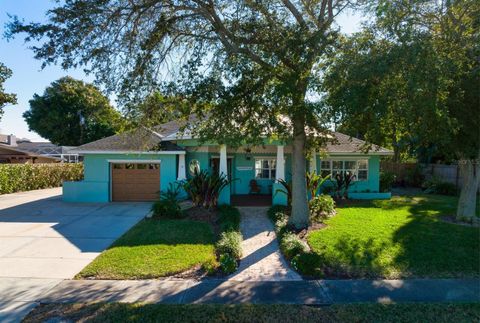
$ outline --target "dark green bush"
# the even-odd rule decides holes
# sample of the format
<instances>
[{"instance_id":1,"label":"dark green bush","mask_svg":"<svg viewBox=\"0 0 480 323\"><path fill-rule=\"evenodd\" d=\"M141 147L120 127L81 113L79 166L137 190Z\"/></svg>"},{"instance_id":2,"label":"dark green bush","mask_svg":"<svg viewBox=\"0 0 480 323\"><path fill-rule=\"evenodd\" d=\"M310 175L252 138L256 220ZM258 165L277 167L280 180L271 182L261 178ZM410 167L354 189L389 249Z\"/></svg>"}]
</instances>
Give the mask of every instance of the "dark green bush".
<instances>
[{"instance_id":1,"label":"dark green bush","mask_svg":"<svg viewBox=\"0 0 480 323\"><path fill-rule=\"evenodd\" d=\"M280 216L281 218L283 214L288 214L289 209L287 206L279 205L273 205L268 209L267 214L268 216L272 221L274 223L277 221Z\"/></svg>"},{"instance_id":2,"label":"dark green bush","mask_svg":"<svg viewBox=\"0 0 480 323\"><path fill-rule=\"evenodd\" d=\"M229 254L236 259L240 259L242 255L242 250L241 245L243 238L240 232L234 231L228 231L220 233L220 238L217 243L216 246L217 253L222 254Z\"/></svg>"},{"instance_id":3,"label":"dark green bush","mask_svg":"<svg viewBox=\"0 0 480 323\"><path fill-rule=\"evenodd\" d=\"M280 242L280 248L284 255L287 259L291 259L297 255L308 251L308 247L305 242L300 239L297 235L291 232L287 232L282 235Z\"/></svg>"},{"instance_id":4,"label":"dark green bush","mask_svg":"<svg viewBox=\"0 0 480 323\"><path fill-rule=\"evenodd\" d=\"M423 183L422 188L423 188L425 193L430 194L434 194L449 195L454 196L458 194L458 190L455 184L441 181L441 179L434 177L429 180Z\"/></svg>"},{"instance_id":5,"label":"dark green bush","mask_svg":"<svg viewBox=\"0 0 480 323\"><path fill-rule=\"evenodd\" d=\"M381 172L380 175L380 192L390 192L394 183L396 179L396 175L394 173L390 172Z\"/></svg>"},{"instance_id":6,"label":"dark green bush","mask_svg":"<svg viewBox=\"0 0 480 323\"><path fill-rule=\"evenodd\" d=\"M17 192L56 187L62 186L63 181L78 181L83 179L83 164L79 163L75 164L60 163L56 164L6 164L0 165L0 194L4 194Z\"/></svg>"},{"instance_id":7,"label":"dark green bush","mask_svg":"<svg viewBox=\"0 0 480 323\"><path fill-rule=\"evenodd\" d=\"M321 194L310 200L309 204L310 214L310 220L313 222L321 222L325 219L335 214L335 203L332 197L328 195Z\"/></svg>"},{"instance_id":8,"label":"dark green bush","mask_svg":"<svg viewBox=\"0 0 480 323\"><path fill-rule=\"evenodd\" d=\"M220 265L221 270L226 274L230 274L236 271L238 267L238 265L237 261L234 257L227 253L225 254L221 254L219 259Z\"/></svg>"},{"instance_id":9,"label":"dark green bush","mask_svg":"<svg viewBox=\"0 0 480 323\"><path fill-rule=\"evenodd\" d=\"M223 205L218 207L219 217L219 226L221 232L230 231L240 231L240 217L241 219L240 213L238 209L232 206L228 205Z\"/></svg>"},{"instance_id":10,"label":"dark green bush","mask_svg":"<svg viewBox=\"0 0 480 323\"><path fill-rule=\"evenodd\" d=\"M291 262L292 267L301 274L306 276L317 277L322 277L321 266L322 264L321 259L318 255L312 252L306 252L304 253L300 253L293 258Z\"/></svg>"},{"instance_id":11,"label":"dark green bush","mask_svg":"<svg viewBox=\"0 0 480 323\"><path fill-rule=\"evenodd\" d=\"M160 200L155 202L152 206L152 210L154 217L160 217L179 218L183 216L178 200L178 196L180 192L180 185L177 183L174 184L170 183L166 191L160 192Z\"/></svg>"},{"instance_id":12,"label":"dark green bush","mask_svg":"<svg viewBox=\"0 0 480 323\"><path fill-rule=\"evenodd\" d=\"M155 202L152 206L153 217L157 217L178 218L182 217L182 213L179 205L178 202L170 200L160 200Z\"/></svg>"}]
</instances>

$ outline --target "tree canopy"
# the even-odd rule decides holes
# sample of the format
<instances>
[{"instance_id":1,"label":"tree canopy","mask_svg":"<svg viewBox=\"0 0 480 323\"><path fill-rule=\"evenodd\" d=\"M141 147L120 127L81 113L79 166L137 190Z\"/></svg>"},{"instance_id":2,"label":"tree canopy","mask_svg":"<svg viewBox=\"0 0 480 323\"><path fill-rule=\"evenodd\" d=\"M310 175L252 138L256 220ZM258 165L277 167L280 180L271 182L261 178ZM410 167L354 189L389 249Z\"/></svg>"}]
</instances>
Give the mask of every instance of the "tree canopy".
<instances>
[{"instance_id":1,"label":"tree canopy","mask_svg":"<svg viewBox=\"0 0 480 323\"><path fill-rule=\"evenodd\" d=\"M96 79L109 89L117 92L122 100L149 93L161 83L168 69L178 90L206 104L193 104L190 112L199 116L198 133L204 138L232 145L245 141L259 142L260 135L274 134L293 143L293 192L291 221L298 229L308 225L308 209L305 176L307 140L306 128L326 132L328 119L319 118L318 105L308 99L307 92L315 90L318 66L337 38L339 32L332 24L339 13L346 8L353 7L354 2L343 0L232 0L143 0L139 1L119 0L66 0L48 12L48 20L44 23L23 23L17 18L9 26L10 34L27 33L26 41L40 41L40 45L32 47L36 57L46 64L59 62L66 68L83 65L96 74Z\"/></svg>"},{"instance_id":2,"label":"tree canopy","mask_svg":"<svg viewBox=\"0 0 480 323\"><path fill-rule=\"evenodd\" d=\"M0 61L0 120L4 112L3 109L7 104L15 104L17 103L16 94L6 93L4 89L4 84L6 80L12 76L12 71L8 68L2 63Z\"/></svg>"},{"instance_id":3,"label":"tree canopy","mask_svg":"<svg viewBox=\"0 0 480 323\"><path fill-rule=\"evenodd\" d=\"M33 99L29 101L31 107L23 115L30 129L36 132L43 137L58 145L76 146L112 135L121 130L124 125L124 121L120 113L111 106L108 99L94 86L69 77L63 77L47 87L42 95L35 94Z\"/></svg>"},{"instance_id":4,"label":"tree canopy","mask_svg":"<svg viewBox=\"0 0 480 323\"><path fill-rule=\"evenodd\" d=\"M342 48L328 66L323 87L326 93L326 100L332 110L332 114L350 133L356 132L369 139L392 146L398 155L410 148L417 150L430 149L459 162L461 172L465 181L462 188L457 217L474 217L476 195L480 180L480 2L474 0L452 1L392 1L380 0L373 7L376 18L374 22L364 30L343 42Z\"/></svg>"}]
</instances>

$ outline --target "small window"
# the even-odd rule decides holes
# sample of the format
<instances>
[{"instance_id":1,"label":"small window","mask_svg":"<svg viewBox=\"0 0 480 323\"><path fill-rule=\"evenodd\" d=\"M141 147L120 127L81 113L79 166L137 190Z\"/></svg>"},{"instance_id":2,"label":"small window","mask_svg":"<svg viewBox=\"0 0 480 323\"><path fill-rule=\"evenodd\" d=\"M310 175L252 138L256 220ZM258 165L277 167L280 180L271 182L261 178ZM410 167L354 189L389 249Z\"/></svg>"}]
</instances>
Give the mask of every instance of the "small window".
<instances>
[{"instance_id":1,"label":"small window","mask_svg":"<svg viewBox=\"0 0 480 323\"><path fill-rule=\"evenodd\" d=\"M126 165L125 163L125 169L135 169L135 164L131 163L127 163Z\"/></svg>"},{"instance_id":2,"label":"small window","mask_svg":"<svg viewBox=\"0 0 480 323\"><path fill-rule=\"evenodd\" d=\"M137 169L143 169L141 170L147 169L147 164L137 164L136 167L137 165Z\"/></svg>"},{"instance_id":3,"label":"small window","mask_svg":"<svg viewBox=\"0 0 480 323\"><path fill-rule=\"evenodd\" d=\"M274 159L256 159L255 162L255 177L258 179L275 179L276 173L276 159L272 158Z\"/></svg>"},{"instance_id":4,"label":"small window","mask_svg":"<svg viewBox=\"0 0 480 323\"><path fill-rule=\"evenodd\" d=\"M124 164L122 164L114 163L113 165L113 169L124 169Z\"/></svg>"},{"instance_id":5,"label":"small window","mask_svg":"<svg viewBox=\"0 0 480 323\"><path fill-rule=\"evenodd\" d=\"M190 161L189 166L189 171L190 175L194 176L200 172L200 162L198 160L194 159Z\"/></svg>"}]
</instances>

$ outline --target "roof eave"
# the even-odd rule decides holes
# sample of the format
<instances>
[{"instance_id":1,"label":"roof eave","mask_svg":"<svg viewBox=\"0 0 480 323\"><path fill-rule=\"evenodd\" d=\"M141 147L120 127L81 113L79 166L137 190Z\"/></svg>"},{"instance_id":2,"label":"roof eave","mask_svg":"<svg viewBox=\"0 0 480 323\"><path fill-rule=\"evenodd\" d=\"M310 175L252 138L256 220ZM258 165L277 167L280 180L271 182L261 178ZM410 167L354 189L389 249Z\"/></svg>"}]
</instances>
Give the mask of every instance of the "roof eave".
<instances>
[{"instance_id":1,"label":"roof eave","mask_svg":"<svg viewBox=\"0 0 480 323\"><path fill-rule=\"evenodd\" d=\"M95 154L133 154L154 155L182 155L186 153L184 150L164 151L145 151L125 150L72 150L68 152L75 153L80 155Z\"/></svg>"}]
</instances>

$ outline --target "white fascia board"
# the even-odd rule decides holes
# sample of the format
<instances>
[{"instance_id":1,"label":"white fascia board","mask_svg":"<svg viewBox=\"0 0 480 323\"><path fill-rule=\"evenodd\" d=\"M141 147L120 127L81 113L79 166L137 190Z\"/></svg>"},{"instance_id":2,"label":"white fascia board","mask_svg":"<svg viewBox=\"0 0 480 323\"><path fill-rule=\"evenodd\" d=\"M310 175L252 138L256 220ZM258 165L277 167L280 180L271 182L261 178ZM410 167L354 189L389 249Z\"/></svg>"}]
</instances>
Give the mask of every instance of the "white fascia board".
<instances>
[{"instance_id":1,"label":"white fascia board","mask_svg":"<svg viewBox=\"0 0 480 323\"><path fill-rule=\"evenodd\" d=\"M130 154L149 155L182 155L187 153L184 151L110 151L104 150L106 151L71 151L69 152L77 153L82 155L89 154Z\"/></svg>"},{"instance_id":2,"label":"white fascia board","mask_svg":"<svg viewBox=\"0 0 480 323\"><path fill-rule=\"evenodd\" d=\"M359 152L328 152L327 150L326 154L332 156L337 155L348 156L346 155L363 156L376 156L374 155L383 156L388 156L393 155L393 152L380 152L372 151L367 153Z\"/></svg>"}]
</instances>

